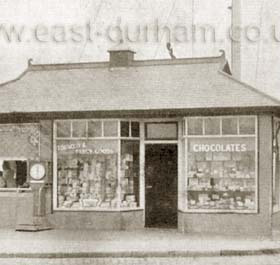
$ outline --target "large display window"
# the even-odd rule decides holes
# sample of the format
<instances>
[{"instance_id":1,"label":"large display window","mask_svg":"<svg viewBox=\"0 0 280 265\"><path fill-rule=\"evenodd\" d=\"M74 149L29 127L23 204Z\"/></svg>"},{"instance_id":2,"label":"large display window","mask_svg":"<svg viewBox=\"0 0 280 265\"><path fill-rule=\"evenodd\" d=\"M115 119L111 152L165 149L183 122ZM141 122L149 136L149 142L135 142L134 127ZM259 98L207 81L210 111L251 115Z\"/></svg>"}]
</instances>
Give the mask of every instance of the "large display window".
<instances>
[{"instance_id":1,"label":"large display window","mask_svg":"<svg viewBox=\"0 0 280 265\"><path fill-rule=\"evenodd\" d=\"M255 116L242 116L240 117L207 117L189 118L185 120L185 158L186 165L185 172L185 182L184 205L186 211L203 212L256 212L257 208L257 120Z\"/></svg>"},{"instance_id":2,"label":"large display window","mask_svg":"<svg viewBox=\"0 0 280 265\"><path fill-rule=\"evenodd\" d=\"M54 145L54 173L55 177L54 188L54 203L55 209L74 210L108 210L137 209L139 206L139 123L132 121L106 120L61 120L54 123L54 134L55 138Z\"/></svg>"}]
</instances>

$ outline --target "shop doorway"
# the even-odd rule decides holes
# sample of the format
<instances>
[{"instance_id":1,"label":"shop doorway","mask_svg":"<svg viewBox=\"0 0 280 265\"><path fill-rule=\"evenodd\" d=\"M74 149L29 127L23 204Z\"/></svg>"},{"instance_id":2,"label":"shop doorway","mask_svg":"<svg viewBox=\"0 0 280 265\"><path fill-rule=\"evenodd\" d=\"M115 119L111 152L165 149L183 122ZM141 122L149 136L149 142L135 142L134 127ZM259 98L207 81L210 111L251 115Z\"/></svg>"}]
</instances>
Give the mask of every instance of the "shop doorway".
<instances>
[{"instance_id":1,"label":"shop doorway","mask_svg":"<svg viewBox=\"0 0 280 265\"><path fill-rule=\"evenodd\" d=\"M177 163L178 165L177 158L177 144L147 144L145 150L145 226L148 227L171 228L177 228L177 177Z\"/></svg>"}]
</instances>

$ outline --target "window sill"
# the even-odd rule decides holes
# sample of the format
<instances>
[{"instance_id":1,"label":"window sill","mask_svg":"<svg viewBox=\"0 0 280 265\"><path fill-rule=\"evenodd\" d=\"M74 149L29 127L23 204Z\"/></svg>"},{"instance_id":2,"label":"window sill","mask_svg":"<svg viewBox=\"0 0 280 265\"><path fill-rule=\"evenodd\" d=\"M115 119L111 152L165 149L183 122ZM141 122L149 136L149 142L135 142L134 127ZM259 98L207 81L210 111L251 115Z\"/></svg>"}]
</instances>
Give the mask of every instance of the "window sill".
<instances>
[{"instance_id":1,"label":"window sill","mask_svg":"<svg viewBox=\"0 0 280 265\"><path fill-rule=\"evenodd\" d=\"M23 192L32 192L32 189L30 188L0 188L0 192L12 192L16 193Z\"/></svg>"},{"instance_id":2,"label":"window sill","mask_svg":"<svg viewBox=\"0 0 280 265\"><path fill-rule=\"evenodd\" d=\"M55 211L53 212L122 212L135 211L139 211L144 209L142 208L114 208L116 209L110 208L112 209L108 208L57 208L53 210Z\"/></svg>"},{"instance_id":3,"label":"window sill","mask_svg":"<svg viewBox=\"0 0 280 265\"><path fill-rule=\"evenodd\" d=\"M215 209L182 209L184 210L180 209L178 210L183 213L198 214L258 214L258 210L233 210Z\"/></svg>"}]
</instances>

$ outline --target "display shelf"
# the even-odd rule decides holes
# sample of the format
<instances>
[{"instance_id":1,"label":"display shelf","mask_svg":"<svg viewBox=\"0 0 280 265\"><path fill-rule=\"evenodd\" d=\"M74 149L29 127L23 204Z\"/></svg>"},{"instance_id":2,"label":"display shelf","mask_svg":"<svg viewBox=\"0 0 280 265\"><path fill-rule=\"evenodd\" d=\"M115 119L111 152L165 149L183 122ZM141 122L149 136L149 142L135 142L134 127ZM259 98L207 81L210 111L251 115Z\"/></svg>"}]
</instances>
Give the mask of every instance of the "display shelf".
<instances>
[{"instance_id":1,"label":"display shelf","mask_svg":"<svg viewBox=\"0 0 280 265\"><path fill-rule=\"evenodd\" d=\"M200 213L214 214L218 213L223 214L256 214L259 212L255 209L250 210L248 209L213 209L183 209L182 212L187 213L202 214Z\"/></svg>"},{"instance_id":2,"label":"display shelf","mask_svg":"<svg viewBox=\"0 0 280 265\"><path fill-rule=\"evenodd\" d=\"M245 177L243 178L227 177L188 177L188 179L212 179L210 178L215 179L220 179L218 180L228 179L233 180L231 179L236 180L234 179L239 180L254 180L256 179L252 177L248 178Z\"/></svg>"},{"instance_id":3,"label":"display shelf","mask_svg":"<svg viewBox=\"0 0 280 265\"><path fill-rule=\"evenodd\" d=\"M187 192L197 192L202 193L207 192L214 193L212 192L219 193L255 193L255 191L251 190L253 191L246 191L230 190L224 190L226 191L220 190L198 190L188 189Z\"/></svg>"}]
</instances>

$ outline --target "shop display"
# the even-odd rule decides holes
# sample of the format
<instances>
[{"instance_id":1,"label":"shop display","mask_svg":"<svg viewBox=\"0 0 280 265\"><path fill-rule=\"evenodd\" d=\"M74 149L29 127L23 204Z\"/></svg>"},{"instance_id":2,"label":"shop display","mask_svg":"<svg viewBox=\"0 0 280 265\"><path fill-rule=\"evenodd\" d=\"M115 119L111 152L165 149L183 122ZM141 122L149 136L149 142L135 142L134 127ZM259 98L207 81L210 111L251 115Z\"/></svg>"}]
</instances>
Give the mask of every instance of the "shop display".
<instances>
[{"instance_id":1,"label":"shop display","mask_svg":"<svg viewBox=\"0 0 280 265\"><path fill-rule=\"evenodd\" d=\"M130 208L137 208L139 200L139 139L135 140L130 139L126 140L120 140L121 137L131 138L134 137L139 137L139 122L112 120L62 120L55 123L56 137L55 141L57 158L55 166L57 170L57 196L55 200L55 208L62 209L111 209ZM118 125L122 125L122 132L119 136ZM121 142L121 148L119 149L119 142Z\"/></svg>"},{"instance_id":2,"label":"shop display","mask_svg":"<svg viewBox=\"0 0 280 265\"><path fill-rule=\"evenodd\" d=\"M121 207L126 208L126 207L131 208L136 208L138 205L139 183L139 143L132 141L122 141L121 167Z\"/></svg>"},{"instance_id":3,"label":"shop display","mask_svg":"<svg viewBox=\"0 0 280 265\"><path fill-rule=\"evenodd\" d=\"M69 140L61 140L57 142L57 180L58 184L57 193L57 207L60 208L82 209L97 208L118 208L117 191L118 181L117 170L117 141Z\"/></svg>"},{"instance_id":4,"label":"shop display","mask_svg":"<svg viewBox=\"0 0 280 265\"><path fill-rule=\"evenodd\" d=\"M256 206L255 196L256 188L256 182L254 137L246 139L235 138L227 139L189 139L188 152L188 169L186 195L186 202L187 208L191 210L195 209L232 210L255 210Z\"/></svg>"},{"instance_id":5,"label":"shop display","mask_svg":"<svg viewBox=\"0 0 280 265\"><path fill-rule=\"evenodd\" d=\"M86 208L90 207L113 208L117 207L116 191L117 185L117 154L97 154L99 155L85 156L81 156L77 158L72 158L68 160L58 160L58 206L68 208Z\"/></svg>"}]
</instances>

